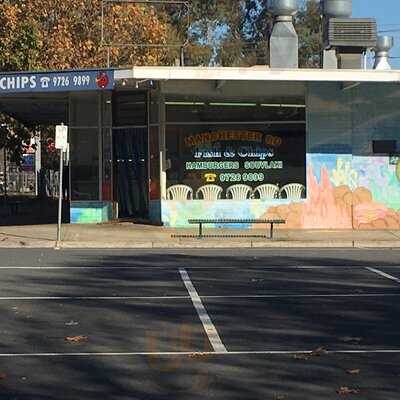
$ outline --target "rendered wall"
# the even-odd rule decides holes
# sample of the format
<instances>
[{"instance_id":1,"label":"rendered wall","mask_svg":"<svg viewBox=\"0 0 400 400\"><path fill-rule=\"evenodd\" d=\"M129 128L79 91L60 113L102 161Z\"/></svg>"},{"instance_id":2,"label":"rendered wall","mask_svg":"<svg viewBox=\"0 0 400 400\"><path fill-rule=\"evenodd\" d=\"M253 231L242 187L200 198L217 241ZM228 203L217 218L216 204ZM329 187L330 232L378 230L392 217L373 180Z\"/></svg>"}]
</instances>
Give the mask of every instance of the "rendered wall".
<instances>
[{"instance_id":1,"label":"rendered wall","mask_svg":"<svg viewBox=\"0 0 400 400\"><path fill-rule=\"evenodd\" d=\"M313 83L308 86L307 103L307 200L291 204L284 200L265 201L255 200L236 202L223 200L214 202L194 201L162 201L162 219L166 226L185 227L189 218L283 218L287 220L286 229L400 229L400 159L386 155L373 155L372 150L372 140L393 139L400 143L400 86L388 84L364 84L348 90L343 90L341 83Z\"/></svg>"}]
</instances>

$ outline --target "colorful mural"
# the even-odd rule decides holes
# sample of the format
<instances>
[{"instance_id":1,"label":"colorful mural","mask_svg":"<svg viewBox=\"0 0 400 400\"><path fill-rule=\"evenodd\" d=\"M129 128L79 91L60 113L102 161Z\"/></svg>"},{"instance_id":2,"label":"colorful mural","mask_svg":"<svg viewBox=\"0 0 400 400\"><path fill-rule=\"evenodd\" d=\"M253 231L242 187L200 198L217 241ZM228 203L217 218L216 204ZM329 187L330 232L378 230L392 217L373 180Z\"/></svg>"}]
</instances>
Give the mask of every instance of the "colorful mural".
<instances>
[{"instance_id":1,"label":"colorful mural","mask_svg":"<svg viewBox=\"0 0 400 400\"><path fill-rule=\"evenodd\" d=\"M71 203L70 214L70 222L74 224L95 223L99 223L106 222L111 220L112 214L112 204L109 202L94 202L96 201L89 202L75 201Z\"/></svg>"},{"instance_id":2,"label":"colorful mural","mask_svg":"<svg viewBox=\"0 0 400 400\"><path fill-rule=\"evenodd\" d=\"M389 157L362 157L349 155L323 154L307 154L307 200L291 203L286 200L274 200L270 201L254 200L249 200L238 202L223 200L213 202L199 201L162 201L162 215L165 226L183 227L188 226L187 220L191 218L253 218L284 219L288 222L281 229L400 229L400 181L399 177L400 163L394 164L390 163Z\"/></svg>"}]
</instances>

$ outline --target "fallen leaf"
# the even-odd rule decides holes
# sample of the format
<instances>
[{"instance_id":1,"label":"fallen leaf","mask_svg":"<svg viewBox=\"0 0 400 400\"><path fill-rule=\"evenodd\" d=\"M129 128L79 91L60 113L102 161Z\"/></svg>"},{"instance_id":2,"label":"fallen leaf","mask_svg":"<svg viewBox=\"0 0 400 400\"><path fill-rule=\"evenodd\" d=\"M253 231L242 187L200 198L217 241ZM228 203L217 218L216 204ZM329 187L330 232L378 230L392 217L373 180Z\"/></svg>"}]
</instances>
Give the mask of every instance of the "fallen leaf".
<instances>
[{"instance_id":1,"label":"fallen leaf","mask_svg":"<svg viewBox=\"0 0 400 400\"><path fill-rule=\"evenodd\" d=\"M193 353L191 353L187 356L190 358L196 358L207 357L208 355L207 353L197 352Z\"/></svg>"},{"instance_id":2,"label":"fallen leaf","mask_svg":"<svg viewBox=\"0 0 400 400\"><path fill-rule=\"evenodd\" d=\"M308 360L310 355L305 353L300 353L302 354L295 354L293 358L297 360Z\"/></svg>"},{"instance_id":3,"label":"fallen leaf","mask_svg":"<svg viewBox=\"0 0 400 400\"><path fill-rule=\"evenodd\" d=\"M0 380L3 380L7 378L7 375L4 373L0 373Z\"/></svg>"},{"instance_id":4,"label":"fallen leaf","mask_svg":"<svg viewBox=\"0 0 400 400\"><path fill-rule=\"evenodd\" d=\"M265 280L266 279L257 278L253 278L252 277L251 282L256 283L264 282Z\"/></svg>"},{"instance_id":5,"label":"fallen leaf","mask_svg":"<svg viewBox=\"0 0 400 400\"><path fill-rule=\"evenodd\" d=\"M312 351L311 355L315 356L319 356L328 354L327 348L326 350L323 346L319 347Z\"/></svg>"},{"instance_id":6,"label":"fallen leaf","mask_svg":"<svg viewBox=\"0 0 400 400\"><path fill-rule=\"evenodd\" d=\"M338 394L343 396L353 394L359 394L360 392L360 390L358 389L350 388L346 386L342 386L337 391Z\"/></svg>"},{"instance_id":7,"label":"fallen leaf","mask_svg":"<svg viewBox=\"0 0 400 400\"><path fill-rule=\"evenodd\" d=\"M70 322L66 322L65 325L68 326L75 326L79 325L79 323L75 321L68 321Z\"/></svg>"},{"instance_id":8,"label":"fallen leaf","mask_svg":"<svg viewBox=\"0 0 400 400\"><path fill-rule=\"evenodd\" d=\"M361 370L359 369L350 369L346 370L346 373L350 375L356 375L360 374Z\"/></svg>"},{"instance_id":9,"label":"fallen leaf","mask_svg":"<svg viewBox=\"0 0 400 400\"><path fill-rule=\"evenodd\" d=\"M87 337L82 335L80 335L76 336L66 337L65 340L71 343L79 343L85 341L87 341L88 338Z\"/></svg>"},{"instance_id":10,"label":"fallen leaf","mask_svg":"<svg viewBox=\"0 0 400 400\"><path fill-rule=\"evenodd\" d=\"M343 341L349 343L353 343L357 344L361 342L362 340L362 338L358 337L344 337L340 339Z\"/></svg>"}]
</instances>

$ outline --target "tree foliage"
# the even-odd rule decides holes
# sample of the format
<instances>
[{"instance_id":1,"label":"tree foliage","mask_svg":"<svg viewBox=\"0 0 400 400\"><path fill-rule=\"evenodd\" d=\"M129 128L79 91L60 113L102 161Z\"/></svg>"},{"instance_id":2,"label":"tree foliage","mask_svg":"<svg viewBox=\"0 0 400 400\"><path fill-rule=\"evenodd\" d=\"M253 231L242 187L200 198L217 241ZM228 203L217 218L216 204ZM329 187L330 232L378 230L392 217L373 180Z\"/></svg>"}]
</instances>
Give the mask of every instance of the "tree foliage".
<instances>
[{"instance_id":1,"label":"tree foliage","mask_svg":"<svg viewBox=\"0 0 400 400\"><path fill-rule=\"evenodd\" d=\"M182 18L175 18L172 12L172 21L178 32L189 32L190 44L190 50L187 56L189 64L217 65L230 66L245 66L268 63L268 42L273 26L273 19L268 10L268 0L192 0L191 7L192 22L189 26L181 23ZM319 62L319 55L321 47L321 30L319 5L314 1L307 1L295 18L295 26L298 33L300 46L299 53L300 67L316 67ZM200 49L208 48L208 52L192 50L192 47L196 48L201 45Z\"/></svg>"},{"instance_id":2,"label":"tree foliage","mask_svg":"<svg viewBox=\"0 0 400 400\"><path fill-rule=\"evenodd\" d=\"M107 52L101 41L101 0L70 0L66 1L54 0L4 0L0 5L0 70L55 69L63 69L105 66L107 61ZM104 31L107 42L116 44L111 50L111 61L113 66L133 65L152 65L166 63L167 52L158 48L135 47L130 44L138 44L165 45L168 34L168 24L164 18L159 17L152 7L140 5L113 3L106 8ZM131 46L120 46L124 44Z\"/></svg>"},{"instance_id":3,"label":"tree foliage","mask_svg":"<svg viewBox=\"0 0 400 400\"><path fill-rule=\"evenodd\" d=\"M30 130L20 123L12 118L4 114L0 114L0 149L6 148L9 159L13 162L20 166L22 158L26 148L30 145L30 140L32 136Z\"/></svg>"},{"instance_id":4,"label":"tree foliage","mask_svg":"<svg viewBox=\"0 0 400 400\"><path fill-rule=\"evenodd\" d=\"M113 4L106 8L104 31L105 43L102 43L102 29L101 0L2 0L0 4L0 71L45 70L71 69L107 66L107 49L103 44L114 44L110 49L109 58L112 66L136 65L158 65L167 63L169 54L166 50L156 46L166 44L169 26L164 15L158 15L154 9L146 5L122 4ZM0 148L7 147L13 161L20 162L25 143L30 137L29 131L16 121L6 116L0 116L1 121L4 125L0 135ZM130 44L149 44L156 47L133 46Z\"/></svg>"}]
</instances>

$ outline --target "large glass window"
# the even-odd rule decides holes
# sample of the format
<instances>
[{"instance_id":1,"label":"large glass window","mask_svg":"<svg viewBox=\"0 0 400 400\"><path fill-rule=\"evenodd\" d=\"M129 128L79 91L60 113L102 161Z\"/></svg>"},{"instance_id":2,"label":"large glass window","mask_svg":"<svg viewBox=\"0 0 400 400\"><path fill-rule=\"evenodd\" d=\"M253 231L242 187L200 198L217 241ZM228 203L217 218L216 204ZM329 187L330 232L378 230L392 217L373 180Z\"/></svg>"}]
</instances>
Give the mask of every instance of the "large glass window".
<instances>
[{"instance_id":1,"label":"large glass window","mask_svg":"<svg viewBox=\"0 0 400 400\"><path fill-rule=\"evenodd\" d=\"M70 134L71 150L71 196L72 200L99 200L99 131L97 128L93 129L87 129L71 128Z\"/></svg>"},{"instance_id":2,"label":"large glass window","mask_svg":"<svg viewBox=\"0 0 400 400\"><path fill-rule=\"evenodd\" d=\"M251 103L207 102L200 101L189 103L174 102L167 102L167 156L170 166L167 173L167 189L170 189L168 198L173 199L176 192L172 189L178 185L185 185L188 199L208 199L301 198L305 197L306 173L306 154L305 109L304 104L278 104L258 102Z\"/></svg>"},{"instance_id":3,"label":"large glass window","mask_svg":"<svg viewBox=\"0 0 400 400\"><path fill-rule=\"evenodd\" d=\"M96 92L89 92L85 93L72 93L70 100L71 105L70 124L70 150L71 158L70 162L71 190L71 199L76 200L85 201L100 200L100 177L101 175L99 157L102 142L100 134L99 107L99 100L101 96Z\"/></svg>"}]
</instances>

